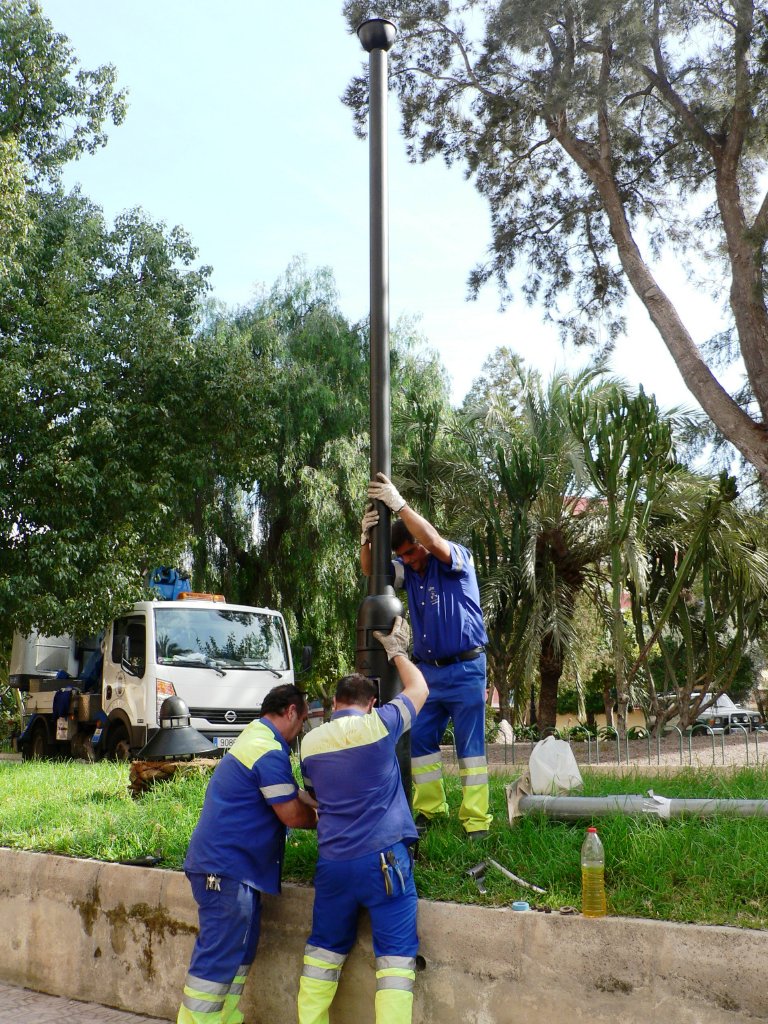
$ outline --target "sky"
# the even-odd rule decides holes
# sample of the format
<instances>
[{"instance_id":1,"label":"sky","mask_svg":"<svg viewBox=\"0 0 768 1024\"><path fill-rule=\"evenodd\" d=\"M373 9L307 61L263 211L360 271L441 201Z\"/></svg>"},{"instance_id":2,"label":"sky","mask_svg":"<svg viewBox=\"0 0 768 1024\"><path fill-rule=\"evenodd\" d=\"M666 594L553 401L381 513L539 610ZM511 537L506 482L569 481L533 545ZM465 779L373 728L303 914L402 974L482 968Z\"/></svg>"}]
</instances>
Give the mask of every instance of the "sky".
<instances>
[{"instance_id":1,"label":"sky","mask_svg":"<svg viewBox=\"0 0 768 1024\"><path fill-rule=\"evenodd\" d=\"M153 219L186 228L198 248L201 262L212 266L212 293L228 305L246 305L259 287L271 287L295 256L303 256L310 268L330 267L334 273L344 314L355 322L368 314L368 143L354 136L351 112L339 100L350 78L367 66L367 56L341 16L341 0L295 0L290 5L234 0L41 0L42 9L57 30L67 35L83 67L114 63L120 86L128 89L128 113L121 127L111 127L108 146L66 168L66 185L78 184L110 217L140 205ZM587 363L588 353L565 350L540 310L519 300L502 312L495 285L486 285L478 301L467 300L467 278L473 266L484 258L491 240L488 208L458 167L408 163L395 100L391 97L389 127L390 314L393 323L401 316L416 317L429 345L437 351L452 380L452 398L458 404L489 354L506 344L547 376L556 368L578 369ZM635 299L629 306L630 335L619 343L611 365L617 374L655 394L662 406L697 407L644 310ZM667 265L661 284L677 301L695 340L707 337L718 314L708 301L690 291L676 265Z\"/></svg>"}]
</instances>

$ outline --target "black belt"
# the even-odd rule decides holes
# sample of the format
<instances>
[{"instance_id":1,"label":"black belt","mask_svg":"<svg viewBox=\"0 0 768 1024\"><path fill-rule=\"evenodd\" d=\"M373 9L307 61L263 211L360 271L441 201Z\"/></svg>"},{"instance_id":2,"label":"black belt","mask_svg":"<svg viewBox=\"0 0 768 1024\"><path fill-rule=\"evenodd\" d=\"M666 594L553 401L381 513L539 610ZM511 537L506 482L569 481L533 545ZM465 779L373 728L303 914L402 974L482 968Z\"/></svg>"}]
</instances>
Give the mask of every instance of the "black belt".
<instances>
[{"instance_id":1,"label":"black belt","mask_svg":"<svg viewBox=\"0 0 768 1024\"><path fill-rule=\"evenodd\" d=\"M479 646L446 658L430 660L418 657L414 659L417 664L422 663L437 667L444 667L461 662L471 661L477 659L483 654L485 650L484 646Z\"/></svg>"}]
</instances>

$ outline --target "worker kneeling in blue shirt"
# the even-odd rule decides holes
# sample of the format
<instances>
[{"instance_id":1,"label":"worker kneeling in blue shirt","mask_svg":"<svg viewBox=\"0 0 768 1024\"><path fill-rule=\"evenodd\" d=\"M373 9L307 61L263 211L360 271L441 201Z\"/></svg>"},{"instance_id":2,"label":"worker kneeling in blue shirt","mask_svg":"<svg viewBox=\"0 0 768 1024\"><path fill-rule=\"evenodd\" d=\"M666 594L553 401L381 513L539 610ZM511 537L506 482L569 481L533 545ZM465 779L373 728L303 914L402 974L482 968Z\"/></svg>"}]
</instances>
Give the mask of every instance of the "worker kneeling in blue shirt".
<instances>
[{"instance_id":1,"label":"worker kneeling in blue shirt","mask_svg":"<svg viewBox=\"0 0 768 1024\"><path fill-rule=\"evenodd\" d=\"M247 726L216 768L209 782L201 815L190 842L184 865L198 907L199 932L193 951L176 1024L242 1024L244 1019L238 1004L259 941L262 893L279 894L287 828L316 828L317 818L314 800L297 787L293 777L289 745L301 732L309 711L304 693L289 683L273 688L262 702L262 717Z\"/></svg>"},{"instance_id":2,"label":"worker kneeling in blue shirt","mask_svg":"<svg viewBox=\"0 0 768 1024\"><path fill-rule=\"evenodd\" d=\"M359 909L364 906L370 914L377 979L375 1003L377 1024L411 1024L418 938L416 928L417 897L412 872L410 847L418 838L402 783L395 746L425 703L429 691L422 673L406 656L411 633L406 622L398 616L390 634L373 633L396 666L404 691L382 707L374 708L376 689L371 679L357 674L343 677L337 685L331 721L313 730L302 742L302 769L305 786L318 799L318 837L319 857L316 872L312 931L306 946L298 1002L299 1024L328 1024L330 1006L336 992L342 966L355 941Z\"/></svg>"}]
</instances>

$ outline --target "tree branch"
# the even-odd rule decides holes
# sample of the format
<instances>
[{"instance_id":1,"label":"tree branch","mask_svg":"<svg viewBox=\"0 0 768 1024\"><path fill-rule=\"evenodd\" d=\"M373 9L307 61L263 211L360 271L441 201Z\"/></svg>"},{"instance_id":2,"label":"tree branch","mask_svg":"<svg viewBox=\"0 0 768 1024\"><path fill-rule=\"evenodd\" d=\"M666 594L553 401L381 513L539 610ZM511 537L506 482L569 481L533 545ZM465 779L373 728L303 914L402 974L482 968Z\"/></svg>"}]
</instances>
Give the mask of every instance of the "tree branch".
<instances>
[{"instance_id":1,"label":"tree branch","mask_svg":"<svg viewBox=\"0 0 768 1024\"><path fill-rule=\"evenodd\" d=\"M671 84L661 48L659 18L660 0L654 0L653 22L650 32L650 41L655 63L655 69L641 62L635 64L678 114L693 136L698 139L717 164L721 155L721 150L716 141L694 114L689 106Z\"/></svg>"},{"instance_id":2,"label":"tree branch","mask_svg":"<svg viewBox=\"0 0 768 1024\"><path fill-rule=\"evenodd\" d=\"M412 33L410 38L423 38L443 33L449 35L460 52L466 70L472 84L484 95L494 99L501 99L498 94L484 86L476 74L469 59L469 56L459 35L445 23L430 19L432 24L436 26L436 30L424 30ZM412 69L433 78L438 76L432 75L419 68Z\"/></svg>"},{"instance_id":3,"label":"tree branch","mask_svg":"<svg viewBox=\"0 0 768 1024\"><path fill-rule=\"evenodd\" d=\"M736 5L737 11L736 25L734 29L734 66L735 78L734 99L731 111L731 125L727 133L724 151L725 159L731 173L735 174L744 143L745 134L751 115L750 88L750 76L747 59L753 26L753 2L744 2ZM745 8L748 8L748 15L744 16Z\"/></svg>"},{"instance_id":4,"label":"tree branch","mask_svg":"<svg viewBox=\"0 0 768 1024\"><path fill-rule=\"evenodd\" d=\"M612 61L611 54L612 47L610 37L607 28L603 32L603 46L597 96L598 106L598 124L600 159L607 168L611 162L611 146L609 120L607 105L607 95Z\"/></svg>"},{"instance_id":5,"label":"tree branch","mask_svg":"<svg viewBox=\"0 0 768 1024\"><path fill-rule=\"evenodd\" d=\"M756 234L764 237L768 230L768 191L764 196L759 210L754 220L752 227L752 233Z\"/></svg>"}]
</instances>

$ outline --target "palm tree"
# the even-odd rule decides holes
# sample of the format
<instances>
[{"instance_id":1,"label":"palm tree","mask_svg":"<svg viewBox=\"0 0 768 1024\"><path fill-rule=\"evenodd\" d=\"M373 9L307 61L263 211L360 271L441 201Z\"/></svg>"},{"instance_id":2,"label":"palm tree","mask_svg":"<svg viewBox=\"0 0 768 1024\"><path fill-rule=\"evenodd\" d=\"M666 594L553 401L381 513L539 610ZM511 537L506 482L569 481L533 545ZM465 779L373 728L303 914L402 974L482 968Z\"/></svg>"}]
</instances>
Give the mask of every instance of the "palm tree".
<instances>
[{"instance_id":1,"label":"palm tree","mask_svg":"<svg viewBox=\"0 0 768 1024\"><path fill-rule=\"evenodd\" d=\"M621 384L615 383L595 395L583 393L574 395L569 405L569 423L581 445L586 467L596 498L604 504L606 515L605 525L609 549L610 603L608 614L611 631L619 733L625 735L629 694L625 678L626 636L623 603L625 581L628 577L637 593L644 593L646 576L645 540L655 500L663 492L667 476L674 471L676 464L673 457L673 418L661 414L653 396L647 396L641 388L634 396ZM607 704L606 713L610 724L610 708Z\"/></svg>"},{"instance_id":2,"label":"palm tree","mask_svg":"<svg viewBox=\"0 0 768 1024\"><path fill-rule=\"evenodd\" d=\"M471 542L477 563L490 638L489 666L503 705L510 675L529 690L538 674L540 682L538 719L541 729L555 728L558 684L576 636L575 599L580 590L596 588L602 579L601 562L607 552L604 507L589 499L587 475L582 448L569 423L569 408L575 394L599 395L611 383L594 367L574 377L557 372L545 386L537 373L521 374L511 402L505 394L492 394L485 410L455 419L452 459L439 468L443 501L451 519Z\"/></svg>"},{"instance_id":3,"label":"palm tree","mask_svg":"<svg viewBox=\"0 0 768 1024\"><path fill-rule=\"evenodd\" d=\"M631 393L597 366L573 377L558 372L547 383L515 366L517 381L505 391L485 390L485 401L443 420L438 430L431 419L429 463L406 471L412 497L419 498L417 479L441 482L430 490L431 505L439 507L444 528L471 547L475 555L489 637L489 680L498 690L503 713L512 697L518 719L526 696L539 680L538 724L542 729L555 728L559 682L578 638L576 599L583 592L599 611L612 637L616 684L622 732L630 689L646 684L643 702L656 707L654 682L647 669L649 651L663 634L668 662L676 642L679 659L688 658L686 680L727 686L746 642L754 635L765 600L766 555L730 484L723 480L713 491L712 482L687 472L674 456L673 439L686 417L677 413L661 415L652 397ZM632 596L632 614L641 657L626 673L626 626L622 595Z\"/></svg>"},{"instance_id":4,"label":"palm tree","mask_svg":"<svg viewBox=\"0 0 768 1024\"><path fill-rule=\"evenodd\" d=\"M630 681L643 670L648 682L644 695L647 714L657 730L676 713L684 729L695 719L708 692L716 697L730 687L751 642L757 639L765 616L768 594L768 563L764 518L740 504L735 480L723 473L716 481L678 471L656 501L648 535L648 582L643 594L632 588L632 612L640 654L626 676ZM664 681L663 689L673 694L673 700L662 699L649 668L650 655L658 650Z\"/></svg>"}]
</instances>

